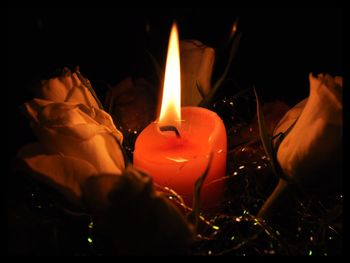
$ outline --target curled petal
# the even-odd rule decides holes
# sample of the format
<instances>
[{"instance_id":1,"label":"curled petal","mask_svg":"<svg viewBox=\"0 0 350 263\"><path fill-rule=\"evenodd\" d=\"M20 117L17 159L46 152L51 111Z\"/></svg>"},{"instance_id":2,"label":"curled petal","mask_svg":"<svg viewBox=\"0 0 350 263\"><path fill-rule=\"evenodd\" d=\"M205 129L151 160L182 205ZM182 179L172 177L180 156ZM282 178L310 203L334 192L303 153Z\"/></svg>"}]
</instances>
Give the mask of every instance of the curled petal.
<instances>
[{"instance_id":1,"label":"curled petal","mask_svg":"<svg viewBox=\"0 0 350 263\"><path fill-rule=\"evenodd\" d=\"M114 132L115 136L117 137L120 142L122 142L123 138L123 134L118 130L114 124L112 117L106 112L103 110L95 108L90 108L90 110L88 114L90 116L98 123L104 126L109 128L110 130Z\"/></svg>"},{"instance_id":2,"label":"curled petal","mask_svg":"<svg viewBox=\"0 0 350 263\"><path fill-rule=\"evenodd\" d=\"M55 102L68 102L76 104L83 104L92 107L99 108L98 104L93 96L86 86L81 81L76 73L72 73L68 70L65 70L61 76L42 81L42 85L37 90L37 95L39 98L49 100Z\"/></svg>"},{"instance_id":3,"label":"curled petal","mask_svg":"<svg viewBox=\"0 0 350 263\"><path fill-rule=\"evenodd\" d=\"M81 81L75 72L72 75L73 83L73 87L71 91L67 96L64 102L68 102L78 104L82 104L86 105L90 107L99 108L99 106L95 99L91 93L88 89Z\"/></svg>"},{"instance_id":4,"label":"curled petal","mask_svg":"<svg viewBox=\"0 0 350 263\"><path fill-rule=\"evenodd\" d=\"M62 126L56 129L40 127L41 126L36 127L36 132L41 142L49 149L51 153L59 153L64 155L82 159L85 160L91 164L101 173L105 173L120 174L124 167L124 160L123 155L116 137L112 133L108 132L102 127L91 124L83 124L71 127L67 126Z\"/></svg>"},{"instance_id":5,"label":"curled petal","mask_svg":"<svg viewBox=\"0 0 350 263\"><path fill-rule=\"evenodd\" d=\"M68 103L48 103L42 100L33 100L25 105L27 115L32 119L32 126L36 134L39 139L51 153L59 153L68 156L85 160L92 165L101 173L107 173L120 174L124 166L124 158L120 146L120 142L122 138L121 133L116 130L110 119L106 117L106 113L102 113L98 109L98 121L95 120L96 114L88 111L84 105L76 105ZM108 123L109 127L101 124L97 121ZM86 114L91 113L93 116Z\"/></svg>"},{"instance_id":6,"label":"curled petal","mask_svg":"<svg viewBox=\"0 0 350 263\"><path fill-rule=\"evenodd\" d=\"M88 107L82 104L62 103L56 103L51 101L39 99L33 99L33 100L24 104L24 111L29 119L30 119L35 123L39 125L43 125L52 127L57 126L69 126L82 124L89 123L100 125L110 131L113 132L120 142L122 142L123 136L121 132L117 130L110 115L103 110L91 107Z\"/></svg>"},{"instance_id":7,"label":"curled petal","mask_svg":"<svg viewBox=\"0 0 350 263\"><path fill-rule=\"evenodd\" d=\"M33 172L38 178L40 180L52 186L61 193L69 200L75 203L79 203L82 195L81 186L84 181L91 176L94 176L98 174L96 170L92 165L85 161L77 158L59 155L51 155L45 154L45 151L40 144L32 144L26 146L19 151L18 156L24 163L26 168Z\"/></svg>"},{"instance_id":8,"label":"curled petal","mask_svg":"<svg viewBox=\"0 0 350 263\"><path fill-rule=\"evenodd\" d=\"M47 80L42 81L42 85L41 86L37 91L37 96L40 98L57 102L63 102L65 101L68 94L73 87L73 81L71 75L71 71L67 72L62 76L56 78L52 78Z\"/></svg>"}]
</instances>

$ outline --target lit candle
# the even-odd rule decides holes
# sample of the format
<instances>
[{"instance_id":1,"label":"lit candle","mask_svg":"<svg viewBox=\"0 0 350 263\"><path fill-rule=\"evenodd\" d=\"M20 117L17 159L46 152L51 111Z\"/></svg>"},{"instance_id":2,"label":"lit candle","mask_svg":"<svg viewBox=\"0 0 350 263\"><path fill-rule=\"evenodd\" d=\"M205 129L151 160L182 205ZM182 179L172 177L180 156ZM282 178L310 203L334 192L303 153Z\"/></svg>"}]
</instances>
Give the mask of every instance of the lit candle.
<instances>
[{"instance_id":1,"label":"lit candle","mask_svg":"<svg viewBox=\"0 0 350 263\"><path fill-rule=\"evenodd\" d=\"M177 28L174 23L170 36L164 82L162 104L159 119L148 126L141 132L136 141L134 155L134 166L150 175L156 183L162 186L171 188L181 195L187 205L192 206L195 181L203 174L208 165L210 167L201 192L201 208L209 209L218 205L223 195L224 187L223 179L226 169L226 131L223 122L217 114L204 108L196 107L180 107L181 101L181 89L179 43ZM209 158L212 153L212 159L210 165Z\"/></svg>"}]
</instances>

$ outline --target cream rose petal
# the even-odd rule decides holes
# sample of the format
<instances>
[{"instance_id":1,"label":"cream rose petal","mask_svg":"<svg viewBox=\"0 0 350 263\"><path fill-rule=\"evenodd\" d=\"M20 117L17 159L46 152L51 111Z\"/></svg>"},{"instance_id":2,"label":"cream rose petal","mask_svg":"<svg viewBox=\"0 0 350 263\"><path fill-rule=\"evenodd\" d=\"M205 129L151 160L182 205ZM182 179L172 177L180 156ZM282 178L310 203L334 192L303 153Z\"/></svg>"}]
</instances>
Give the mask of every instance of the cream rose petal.
<instances>
[{"instance_id":1,"label":"cream rose petal","mask_svg":"<svg viewBox=\"0 0 350 263\"><path fill-rule=\"evenodd\" d=\"M104 126L109 128L114 134L118 139L121 144L123 139L123 134L118 130L114 124L112 117L106 112L100 109L94 108L88 108L83 106L85 105L79 105L79 109L80 109L93 119L98 123Z\"/></svg>"},{"instance_id":2,"label":"cream rose petal","mask_svg":"<svg viewBox=\"0 0 350 263\"><path fill-rule=\"evenodd\" d=\"M295 122L300 115L304 108L307 102L307 99L304 99L287 112L279 122L275 128L273 133L276 135L280 133L280 132L285 133Z\"/></svg>"},{"instance_id":3,"label":"cream rose petal","mask_svg":"<svg viewBox=\"0 0 350 263\"><path fill-rule=\"evenodd\" d=\"M32 99L34 100L24 103L24 105L22 107L24 113L31 121L38 122L38 115L41 110L46 106L54 102L42 99Z\"/></svg>"},{"instance_id":4,"label":"cream rose petal","mask_svg":"<svg viewBox=\"0 0 350 263\"><path fill-rule=\"evenodd\" d=\"M82 125L68 126L62 126L51 128L46 128L39 126L35 129L41 141L53 152L58 152L65 155L83 159L85 160L94 166L98 172L105 173L120 174L122 169L124 168L124 158L116 138L112 133L107 131L104 127L100 127L93 124L80 124Z\"/></svg>"},{"instance_id":5,"label":"cream rose petal","mask_svg":"<svg viewBox=\"0 0 350 263\"><path fill-rule=\"evenodd\" d=\"M37 94L39 98L49 100L55 102L69 102L75 104L83 104L87 106L92 107L99 108L98 104L93 96L87 87L81 81L76 73L71 73L70 71L66 71L62 76L42 81L42 85L37 90Z\"/></svg>"},{"instance_id":6,"label":"cream rose petal","mask_svg":"<svg viewBox=\"0 0 350 263\"><path fill-rule=\"evenodd\" d=\"M63 102L65 101L68 94L73 87L73 83L71 77L72 76L63 76L65 77L55 78L50 79L42 82L42 86L38 89L38 97L41 98L57 102Z\"/></svg>"},{"instance_id":7,"label":"cream rose petal","mask_svg":"<svg viewBox=\"0 0 350 263\"><path fill-rule=\"evenodd\" d=\"M46 122L51 125L68 125L86 123L93 123L102 125L111 130L118 138L121 143L124 135L116 128L110 115L106 112L98 108L88 107L84 104L58 103L46 100L40 99L33 99L33 100L24 104L24 109L28 117L33 120L42 124ZM70 111L70 114L65 114L64 110L65 111ZM40 115L40 120L38 119Z\"/></svg>"},{"instance_id":8,"label":"cream rose petal","mask_svg":"<svg viewBox=\"0 0 350 263\"><path fill-rule=\"evenodd\" d=\"M24 147L18 152L18 157L23 160L25 165L38 176L40 180L52 186L60 192L67 198L75 203L79 203L82 193L81 187L87 178L98 174L95 168L87 162L81 159L66 156L56 155L50 155L46 154L44 149L40 144L36 143L37 144L31 144Z\"/></svg>"},{"instance_id":9,"label":"cream rose petal","mask_svg":"<svg viewBox=\"0 0 350 263\"><path fill-rule=\"evenodd\" d=\"M65 101L68 102L78 104L82 104L86 105L90 107L99 108L99 106L95 99L90 92L87 87L83 84L75 72L72 74L73 86L72 93L68 95Z\"/></svg>"},{"instance_id":10,"label":"cream rose petal","mask_svg":"<svg viewBox=\"0 0 350 263\"><path fill-rule=\"evenodd\" d=\"M27 112L33 121L32 126L36 134L39 139L51 153L59 153L63 155L82 159L93 165L98 172L103 173L120 174L122 169L124 169L124 158L118 141L121 137L117 130L112 130L106 126L100 124L95 120L84 112L80 110L81 106L65 103L50 103L41 109L36 103L38 101L33 101L26 106Z\"/></svg>"},{"instance_id":11,"label":"cream rose petal","mask_svg":"<svg viewBox=\"0 0 350 263\"><path fill-rule=\"evenodd\" d=\"M208 94L211 88L211 77L213 69L215 58L215 52L213 48L204 45L200 42L195 40L189 40L180 42L181 66L181 84L182 88L181 93L181 106L195 106L199 104L202 99L202 97L197 87L196 82L200 85L204 93Z\"/></svg>"},{"instance_id":12,"label":"cream rose petal","mask_svg":"<svg viewBox=\"0 0 350 263\"><path fill-rule=\"evenodd\" d=\"M342 83L337 79L335 80L328 75L319 75L317 79L310 75L310 95L295 125L279 146L277 154L277 159L281 166L285 174L293 180L308 184L319 184L318 180L323 176L333 176L333 180L328 180L328 184L332 184L337 179L334 178L341 168L342 152L342 88L338 83Z\"/></svg>"}]
</instances>

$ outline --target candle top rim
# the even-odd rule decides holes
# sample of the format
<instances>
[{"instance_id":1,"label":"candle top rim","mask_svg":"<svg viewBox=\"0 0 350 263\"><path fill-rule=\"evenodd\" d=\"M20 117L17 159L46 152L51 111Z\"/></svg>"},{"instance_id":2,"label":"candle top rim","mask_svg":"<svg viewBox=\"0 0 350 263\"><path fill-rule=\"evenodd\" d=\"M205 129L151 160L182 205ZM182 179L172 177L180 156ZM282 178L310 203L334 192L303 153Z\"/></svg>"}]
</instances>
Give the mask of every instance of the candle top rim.
<instances>
[{"instance_id":1,"label":"candle top rim","mask_svg":"<svg viewBox=\"0 0 350 263\"><path fill-rule=\"evenodd\" d=\"M162 164L177 163L183 163L207 155L212 151L217 152L221 151L226 153L226 132L224 124L220 117L216 113L205 108L197 107L187 106L181 108L182 114L184 120L180 129L180 134L183 133L182 137L178 138L172 133L164 135L159 131L158 123L156 121L147 126L140 134L137 139L135 145L135 150L134 155L138 155L149 162ZM167 157L160 162L157 161L157 156Z\"/></svg>"}]
</instances>

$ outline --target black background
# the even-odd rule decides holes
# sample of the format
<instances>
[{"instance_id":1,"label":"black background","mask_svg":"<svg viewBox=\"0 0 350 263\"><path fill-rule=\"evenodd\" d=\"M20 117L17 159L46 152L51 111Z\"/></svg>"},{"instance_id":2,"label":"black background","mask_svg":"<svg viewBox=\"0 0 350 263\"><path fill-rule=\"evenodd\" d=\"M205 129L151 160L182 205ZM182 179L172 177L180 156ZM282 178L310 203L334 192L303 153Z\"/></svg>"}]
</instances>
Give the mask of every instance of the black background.
<instances>
[{"instance_id":1,"label":"black background","mask_svg":"<svg viewBox=\"0 0 350 263\"><path fill-rule=\"evenodd\" d=\"M64 66L73 67L79 65L83 75L90 79L99 96L104 97L106 83L114 85L128 76L141 76L146 77L151 74L153 69L146 52L152 53L163 66L171 24L175 19L178 23L181 39L196 39L216 49L218 56L222 55L234 21L239 18L239 32L243 33L240 46L230 72L243 88L247 88L254 84L263 102L278 100L283 100L291 106L309 94L308 73L328 72L333 75L343 75L343 10L335 8L315 9L244 9L228 8L220 9L188 8L154 9L65 9L8 9L8 34L7 38L8 48L8 81L7 86L8 132L7 140L9 164L13 165L13 159L19 147L35 139L30 129L28 122L20 112L19 107L23 102L32 98L31 87L37 80L48 77L54 70ZM217 75L221 68L219 59Z\"/></svg>"},{"instance_id":2,"label":"black background","mask_svg":"<svg viewBox=\"0 0 350 263\"><path fill-rule=\"evenodd\" d=\"M113 85L128 76L149 76L153 69L147 53L152 53L163 66L171 23L175 20L179 23L180 39L196 39L215 48L219 57L225 58L224 48L230 34L233 22L239 18L239 32L243 33L237 56L229 73L234 76L240 85L245 88L255 85L263 101L282 100L292 105L308 95L308 73L326 72L336 75L343 75L343 10L338 8L312 9L241 9L229 8L221 9L209 8L125 9L35 9L8 9L8 85L6 89L8 94L9 126L8 133L10 156L14 155L18 148L24 143L33 139L27 122L19 111L19 106L32 97L31 86L39 79L48 77L55 69L66 66L71 67L79 65L82 73L91 80L103 100L105 83ZM219 59L215 77L222 70Z\"/></svg>"},{"instance_id":3,"label":"black background","mask_svg":"<svg viewBox=\"0 0 350 263\"><path fill-rule=\"evenodd\" d=\"M218 56L228 40L233 22L239 17L239 31L243 34L237 56L230 71L244 88L255 84L263 101L279 99L292 105L308 95L308 72L326 72L336 75L342 75L343 42L343 10L334 8L316 9L243 9L229 8L221 9L209 8L124 9L8 9L8 88L9 96L8 103L10 114L10 138L18 144L22 143L19 137L25 137L23 121L18 111L19 104L31 98L30 87L34 81L46 77L59 67L79 65L83 74L90 79L97 89L101 83L115 84L128 76L146 76L152 73L152 65L146 52L150 52L164 65L170 25L175 20L179 23L180 39L196 39L217 49ZM97 90L102 98L105 90Z\"/></svg>"}]
</instances>

